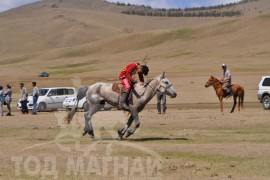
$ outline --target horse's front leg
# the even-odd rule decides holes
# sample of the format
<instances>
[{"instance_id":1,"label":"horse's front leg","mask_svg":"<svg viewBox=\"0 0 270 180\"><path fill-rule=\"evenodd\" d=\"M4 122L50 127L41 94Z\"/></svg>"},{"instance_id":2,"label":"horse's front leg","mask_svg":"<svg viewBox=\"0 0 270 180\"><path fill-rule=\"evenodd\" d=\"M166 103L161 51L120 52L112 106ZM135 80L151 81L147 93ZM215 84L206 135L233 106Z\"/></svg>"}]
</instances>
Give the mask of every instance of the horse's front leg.
<instances>
[{"instance_id":1,"label":"horse's front leg","mask_svg":"<svg viewBox=\"0 0 270 180\"><path fill-rule=\"evenodd\" d=\"M83 137L84 136L87 134L89 134L91 138L94 138L94 134L93 129L91 122L91 119L92 115L90 111L89 111L84 114L85 120L85 125L83 133Z\"/></svg>"},{"instance_id":2,"label":"horse's front leg","mask_svg":"<svg viewBox=\"0 0 270 180\"><path fill-rule=\"evenodd\" d=\"M125 127L120 130L118 130L118 134L121 140L122 138L128 129L131 125L134 119L132 115L130 115L130 116L127 123L126 123Z\"/></svg>"},{"instance_id":3,"label":"horse's front leg","mask_svg":"<svg viewBox=\"0 0 270 180\"><path fill-rule=\"evenodd\" d=\"M135 133L136 129L139 128L140 124L138 112L136 111L132 113L132 115L135 121L135 128L129 129L127 132L126 138L130 136Z\"/></svg>"},{"instance_id":4,"label":"horse's front leg","mask_svg":"<svg viewBox=\"0 0 270 180\"><path fill-rule=\"evenodd\" d=\"M223 97L221 95L219 98L220 104L220 109L222 113L223 111Z\"/></svg>"}]
</instances>

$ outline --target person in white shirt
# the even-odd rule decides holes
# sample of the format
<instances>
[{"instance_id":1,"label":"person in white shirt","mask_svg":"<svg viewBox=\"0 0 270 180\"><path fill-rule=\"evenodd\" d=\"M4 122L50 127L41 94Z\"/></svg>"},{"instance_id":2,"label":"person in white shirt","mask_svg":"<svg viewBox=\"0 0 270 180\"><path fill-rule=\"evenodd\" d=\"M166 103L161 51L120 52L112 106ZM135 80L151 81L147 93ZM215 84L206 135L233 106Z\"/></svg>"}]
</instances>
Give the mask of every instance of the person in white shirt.
<instances>
[{"instance_id":1,"label":"person in white shirt","mask_svg":"<svg viewBox=\"0 0 270 180\"><path fill-rule=\"evenodd\" d=\"M11 116L11 108L10 104L11 106L12 97L12 93L11 86L8 84L6 87L6 91L4 92L5 100L8 110L8 113L5 115L10 116Z\"/></svg>"},{"instance_id":2,"label":"person in white shirt","mask_svg":"<svg viewBox=\"0 0 270 180\"><path fill-rule=\"evenodd\" d=\"M20 103L21 101L21 110L23 114L28 114L27 99L27 90L24 86L24 83L20 83L21 100Z\"/></svg>"},{"instance_id":3,"label":"person in white shirt","mask_svg":"<svg viewBox=\"0 0 270 180\"><path fill-rule=\"evenodd\" d=\"M37 107L37 102L39 94L39 90L37 86L36 87L37 83L36 82L32 82L33 90L33 109L32 114L35 115L36 115Z\"/></svg>"},{"instance_id":4,"label":"person in white shirt","mask_svg":"<svg viewBox=\"0 0 270 180\"><path fill-rule=\"evenodd\" d=\"M161 114L161 109L164 109L163 110L162 113L165 114L167 108L166 105L166 94L162 92L158 92L157 95L157 106L158 114ZM161 105L162 104L162 108L161 108ZM161 104L161 100L162 102Z\"/></svg>"},{"instance_id":5,"label":"person in white shirt","mask_svg":"<svg viewBox=\"0 0 270 180\"><path fill-rule=\"evenodd\" d=\"M224 83L222 87L225 92L229 95L231 94L229 88L231 85L231 78L232 80L231 75L231 73L229 69L227 69L227 65L226 64L222 64L222 68L223 70L222 75L222 79L221 79Z\"/></svg>"}]
</instances>

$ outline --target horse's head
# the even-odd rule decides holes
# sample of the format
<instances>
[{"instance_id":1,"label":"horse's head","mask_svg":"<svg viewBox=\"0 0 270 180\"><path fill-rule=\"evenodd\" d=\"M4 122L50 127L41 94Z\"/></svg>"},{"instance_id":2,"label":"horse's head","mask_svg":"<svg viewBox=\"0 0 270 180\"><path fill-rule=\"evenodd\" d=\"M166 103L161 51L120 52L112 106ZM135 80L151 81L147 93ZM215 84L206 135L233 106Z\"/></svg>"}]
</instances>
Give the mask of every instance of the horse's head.
<instances>
[{"instance_id":1,"label":"horse's head","mask_svg":"<svg viewBox=\"0 0 270 180\"><path fill-rule=\"evenodd\" d=\"M173 87L171 81L170 83L169 79L166 78L166 74L165 72L159 77L161 78L157 79L159 83L159 85L157 89L157 91L162 92L171 97L171 98L175 98L177 96L177 92L176 91Z\"/></svg>"},{"instance_id":2,"label":"horse's head","mask_svg":"<svg viewBox=\"0 0 270 180\"><path fill-rule=\"evenodd\" d=\"M210 77L206 83L205 86L207 88L210 86L214 85L216 80L217 80L215 77L211 76Z\"/></svg>"}]
</instances>

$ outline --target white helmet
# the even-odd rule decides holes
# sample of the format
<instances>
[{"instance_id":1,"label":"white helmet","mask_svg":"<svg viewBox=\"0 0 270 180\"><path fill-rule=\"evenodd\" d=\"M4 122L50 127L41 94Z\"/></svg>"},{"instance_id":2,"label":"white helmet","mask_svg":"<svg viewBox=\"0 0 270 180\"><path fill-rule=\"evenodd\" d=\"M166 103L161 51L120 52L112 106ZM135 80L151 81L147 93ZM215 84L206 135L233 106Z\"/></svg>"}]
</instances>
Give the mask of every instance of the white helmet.
<instances>
[{"instance_id":1,"label":"white helmet","mask_svg":"<svg viewBox=\"0 0 270 180\"><path fill-rule=\"evenodd\" d=\"M222 67L227 67L227 65L226 64L222 64Z\"/></svg>"}]
</instances>

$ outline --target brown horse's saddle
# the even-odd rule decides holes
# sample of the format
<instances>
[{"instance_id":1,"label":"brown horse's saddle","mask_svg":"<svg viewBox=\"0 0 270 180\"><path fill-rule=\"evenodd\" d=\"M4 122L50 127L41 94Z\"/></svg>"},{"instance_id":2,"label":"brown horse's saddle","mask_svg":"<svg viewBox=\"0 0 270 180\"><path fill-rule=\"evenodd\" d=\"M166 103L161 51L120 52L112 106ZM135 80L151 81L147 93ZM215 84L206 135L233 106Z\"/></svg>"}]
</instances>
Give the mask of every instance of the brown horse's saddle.
<instances>
[{"instance_id":1,"label":"brown horse's saddle","mask_svg":"<svg viewBox=\"0 0 270 180\"><path fill-rule=\"evenodd\" d=\"M232 88L233 84L232 84L228 86L229 92L227 92L224 90L223 90L226 96L226 98L230 98L229 97L234 95L233 89Z\"/></svg>"},{"instance_id":2,"label":"brown horse's saddle","mask_svg":"<svg viewBox=\"0 0 270 180\"><path fill-rule=\"evenodd\" d=\"M112 91L119 93L122 91L123 85L122 83L115 83L117 82L113 83L112 87Z\"/></svg>"}]
</instances>

